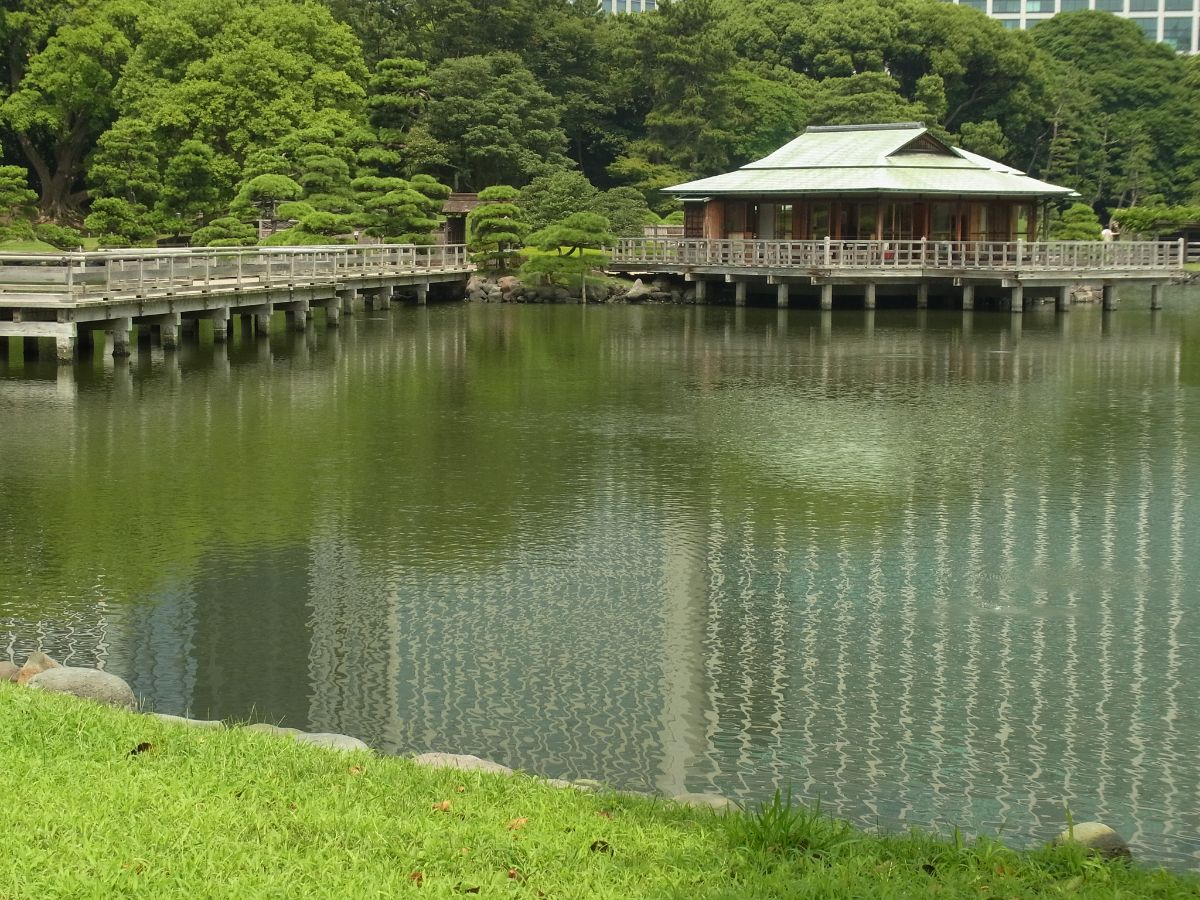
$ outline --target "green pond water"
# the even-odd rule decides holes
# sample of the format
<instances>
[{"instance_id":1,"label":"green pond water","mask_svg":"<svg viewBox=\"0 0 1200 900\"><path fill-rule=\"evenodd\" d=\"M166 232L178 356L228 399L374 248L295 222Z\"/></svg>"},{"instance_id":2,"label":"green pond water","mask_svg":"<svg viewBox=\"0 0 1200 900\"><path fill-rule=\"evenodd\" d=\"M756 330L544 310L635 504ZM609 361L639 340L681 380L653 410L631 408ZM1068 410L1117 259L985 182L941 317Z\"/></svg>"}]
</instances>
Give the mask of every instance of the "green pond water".
<instances>
[{"instance_id":1,"label":"green pond water","mask_svg":"<svg viewBox=\"0 0 1200 900\"><path fill-rule=\"evenodd\" d=\"M227 349L204 335L172 355L147 342L116 364L101 349L74 367L56 367L52 353L26 362L16 340L0 360L0 658L42 648L68 664L100 665L127 678L154 711L263 720L357 735L385 753L443 750L475 754L549 776L598 778L624 789L721 793L754 802L782 787L860 825L993 834L1022 847L1054 836L1071 816L1105 821L1130 838L1138 858L1187 870L1200 865L1200 290L1173 288L1160 314L1132 291L1119 311L948 312L641 307L433 306L354 315L340 331L277 332L263 340L238 330Z\"/></svg>"}]
</instances>

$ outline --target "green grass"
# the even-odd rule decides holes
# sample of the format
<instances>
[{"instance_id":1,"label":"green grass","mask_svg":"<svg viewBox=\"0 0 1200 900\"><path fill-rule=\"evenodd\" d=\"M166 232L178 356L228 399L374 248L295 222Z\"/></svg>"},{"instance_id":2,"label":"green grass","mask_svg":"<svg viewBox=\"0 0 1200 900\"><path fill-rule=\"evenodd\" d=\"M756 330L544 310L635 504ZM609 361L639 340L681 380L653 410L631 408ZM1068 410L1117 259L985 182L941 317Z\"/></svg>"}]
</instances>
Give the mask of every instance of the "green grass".
<instances>
[{"instance_id":1,"label":"green grass","mask_svg":"<svg viewBox=\"0 0 1200 900\"><path fill-rule=\"evenodd\" d=\"M45 253L57 253L62 252L50 244L36 239L31 240L9 241L0 242L0 253L28 252Z\"/></svg>"},{"instance_id":2,"label":"green grass","mask_svg":"<svg viewBox=\"0 0 1200 900\"><path fill-rule=\"evenodd\" d=\"M1186 263L1184 266L1185 270L1192 271L1200 272L1200 263Z\"/></svg>"},{"instance_id":3,"label":"green grass","mask_svg":"<svg viewBox=\"0 0 1200 900\"><path fill-rule=\"evenodd\" d=\"M779 797L754 815L724 815L634 796L555 789L524 775L510 777L422 769L403 759L336 753L242 730L198 731L0 682L0 817L7 825L0 849L1 898L216 897L524 897L533 898L1004 897L1200 897L1200 882L1118 863L1107 864L1070 848L1019 854L995 842L944 842L918 834L883 837L865 834Z\"/></svg>"}]
</instances>

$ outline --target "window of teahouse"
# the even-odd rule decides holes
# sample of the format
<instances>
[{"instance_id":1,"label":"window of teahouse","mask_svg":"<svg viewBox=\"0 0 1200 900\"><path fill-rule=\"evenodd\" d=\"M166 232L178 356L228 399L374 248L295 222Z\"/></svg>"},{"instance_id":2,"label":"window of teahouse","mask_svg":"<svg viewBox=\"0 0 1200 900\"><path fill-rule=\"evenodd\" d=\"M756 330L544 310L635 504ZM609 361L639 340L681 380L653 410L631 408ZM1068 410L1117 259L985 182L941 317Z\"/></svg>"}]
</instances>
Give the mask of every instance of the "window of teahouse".
<instances>
[{"instance_id":1,"label":"window of teahouse","mask_svg":"<svg viewBox=\"0 0 1200 900\"><path fill-rule=\"evenodd\" d=\"M810 233L810 238L814 240L820 240L830 235L830 204L826 202L815 202L811 205L810 220L811 224Z\"/></svg>"},{"instance_id":2,"label":"window of teahouse","mask_svg":"<svg viewBox=\"0 0 1200 900\"><path fill-rule=\"evenodd\" d=\"M930 238L936 240L951 240L954 236L954 206L949 203L933 203L932 208L932 226Z\"/></svg>"},{"instance_id":3,"label":"window of teahouse","mask_svg":"<svg viewBox=\"0 0 1200 900\"><path fill-rule=\"evenodd\" d=\"M911 240L913 236L913 206L909 201L899 203L889 203L885 208L882 236L884 240Z\"/></svg>"},{"instance_id":4,"label":"window of teahouse","mask_svg":"<svg viewBox=\"0 0 1200 900\"><path fill-rule=\"evenodd\" d=\"M858 207L857 238L861 240L874 240L878 214L878 207L876 202L860 203Z\"/></svg>"},{"instance_id":5,"label":"window of teahouse","mask_svg":"<svg viewBox=\"0 0 1200 900\"><path fill-rule=\"evenodd\" d=\"M987 221L987 239L991 241L1009 241L1012 237L1010 226L1012 209L1008 203L993 203L988 206Z\"/></svg>"}]
</instances>

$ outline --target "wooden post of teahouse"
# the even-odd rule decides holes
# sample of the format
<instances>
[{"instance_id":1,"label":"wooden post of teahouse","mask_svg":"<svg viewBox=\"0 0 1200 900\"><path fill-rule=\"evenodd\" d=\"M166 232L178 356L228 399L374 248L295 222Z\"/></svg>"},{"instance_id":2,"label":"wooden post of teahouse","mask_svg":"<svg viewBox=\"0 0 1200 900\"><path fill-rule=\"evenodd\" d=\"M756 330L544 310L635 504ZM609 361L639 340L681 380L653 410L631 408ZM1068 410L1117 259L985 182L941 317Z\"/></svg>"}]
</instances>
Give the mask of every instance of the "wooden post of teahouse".
<instances>
[{"instance_id":1,"label":"wooden post of teahouse","mask_svg":"<svg viewBox=\"0 0 1200 900\"><path fill-rule=\"evenodd\" d=\"M975 285L968 283L962 285L962 310L969 311L974 309L974 301Z\"/></svg>"},{"instance_id":2,"label":"wooden post of teahouse","mask_svg":"<svg viewBox=\"0 0 1200 900\"><path fill-rule=\"evenodd\" d=\"M1115 310L1117 303L1117 299L1115 286L1111 284L1104 284L1102 288L1102 307L1104 311L1110 311Z\"/></svg>"},{"instance_id":3,"label":"wooden post of teahouse","mask_svg":"<svg viewBox=\"0 0 1200 900\"><path fill-rule=\"evenodd\" d=\"M820 302L820 310L832 310L833 304L833 283L825 283L821 285Z\"/></svg>"},{"instance_id":4,"label":"wooden post of teahouse","mask_svg":"<svg viewBox=\"0 0 1200 900\"><path fill-rule=\"evenodd\" d=\"M777 286L777 308L787 308L789 304L789 285L785 282L780 282Z\"/></svg>"},{"instance_id":5,"label":"wooden post of teahouse","mask_svg":"<svg viewBox=\"0 0 1200 900\"><path fill-rule=\"evenodd\" d=\"M1151 285L1150 290L1150 306L1151 310L1162 310L1162 298L1163 284L1156 283Z\"/></svg>"},{"instance_id":6,"label":"wooden post of teahouse","mask_svg":"<svg viewBox=\"0 0 1200 900\"><path fill-rule=\"evenodd\" d=\"M876 287L875 283L871 282L865 285L864 296L864 305L866 310L872 310L876 308Z\"/></svg>"}]
</instances>

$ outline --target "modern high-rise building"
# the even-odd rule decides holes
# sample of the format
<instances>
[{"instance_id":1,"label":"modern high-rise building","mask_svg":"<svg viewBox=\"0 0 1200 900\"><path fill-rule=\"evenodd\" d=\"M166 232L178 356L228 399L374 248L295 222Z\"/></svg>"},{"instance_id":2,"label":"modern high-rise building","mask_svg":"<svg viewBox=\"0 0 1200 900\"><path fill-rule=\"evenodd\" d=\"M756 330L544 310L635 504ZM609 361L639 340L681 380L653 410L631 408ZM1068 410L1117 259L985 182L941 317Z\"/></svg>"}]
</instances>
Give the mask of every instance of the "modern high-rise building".
<instances>
[{"instance_id":1,"label":"modern high-rise building","mask_svg":"<svg viewBox=\"0 0 1200 900\"><path fill-rule=\"evenodd\" d=\"M657 9L657 0L600 0L600 8L603 12L614 13L647 12Z\"/></svg>"},{"instance_id":2,"label":"modern high-rise building","mask_svg":"<svg viewBox=\"0 0 1200 900\"><path fill-rule=\"evenodd\" d=\"M1134 21L1151 40L1166 43L1182 54L1200 51L1200 13L1197 9L1198 0L951 0L956 3L978 9L1012 29L1028 29L1058 13L1092 9L1111 13Z\"/></svg>"}]
</instances>

